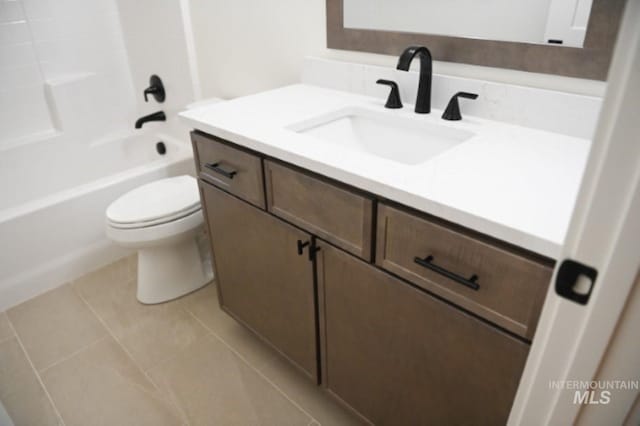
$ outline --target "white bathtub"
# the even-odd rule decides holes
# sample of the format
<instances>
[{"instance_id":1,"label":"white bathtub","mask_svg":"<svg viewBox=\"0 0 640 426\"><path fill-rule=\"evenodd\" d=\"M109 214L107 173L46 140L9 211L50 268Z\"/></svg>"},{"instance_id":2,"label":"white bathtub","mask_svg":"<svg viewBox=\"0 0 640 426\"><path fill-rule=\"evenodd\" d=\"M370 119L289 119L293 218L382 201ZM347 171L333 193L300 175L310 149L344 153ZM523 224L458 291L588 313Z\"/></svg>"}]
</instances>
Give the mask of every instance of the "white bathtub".
<instances>
[{"instance_id":1,"label":"white bathtub","mask_svg":"<svg viewBox=\"0 0 640 426\"><path fill-rule=\"evenodd\" d=\"M106 264L129 253L108 241L104 233L104 213L108 205L121 194L140 185L160 178L182 174L195 174L191 147L186 134L179 141L166 135L148 134L132 137L122 137L92 142L83 147L47 140L0 152L0 311ZM155 146L157 141L164 141L168 152L163 156L157 154Z\"/></svg>"}]
</instances>

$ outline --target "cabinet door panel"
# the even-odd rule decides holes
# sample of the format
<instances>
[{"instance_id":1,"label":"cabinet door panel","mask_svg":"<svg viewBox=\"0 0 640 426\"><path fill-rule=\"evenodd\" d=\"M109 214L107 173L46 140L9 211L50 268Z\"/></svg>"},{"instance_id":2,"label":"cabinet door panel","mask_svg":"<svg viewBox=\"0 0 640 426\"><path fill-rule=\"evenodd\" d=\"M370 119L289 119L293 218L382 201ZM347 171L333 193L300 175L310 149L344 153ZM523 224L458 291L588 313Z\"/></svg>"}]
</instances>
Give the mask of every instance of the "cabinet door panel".
<instances>
[{"instance_id":1,"label":"cabinet door panel","mask_svg":"<svg viewBox=\"0 0 640 426\"><path fill-rule=\"evenodd\" d=\"M323 382L330 391L377 425L468 424L505 425L530 346L485 323L327 244L323 244L318 258L319 286L321 305L321 335Z\"/></svg>"},{"instance_id":2,"label":"cabinet door panel","mask_svg":"<svg viewBox=\"0 0 640 426\"><path fill-rule=\"evenodd\" d=\"M305 248L303 255L297 255L297 240L310 241L309 235L200 180L202 197L204 201L212 245L221 307L272 345L317 381L317 368L316 335L314 302L313 269Z\"/></svg>"}]
</instances>

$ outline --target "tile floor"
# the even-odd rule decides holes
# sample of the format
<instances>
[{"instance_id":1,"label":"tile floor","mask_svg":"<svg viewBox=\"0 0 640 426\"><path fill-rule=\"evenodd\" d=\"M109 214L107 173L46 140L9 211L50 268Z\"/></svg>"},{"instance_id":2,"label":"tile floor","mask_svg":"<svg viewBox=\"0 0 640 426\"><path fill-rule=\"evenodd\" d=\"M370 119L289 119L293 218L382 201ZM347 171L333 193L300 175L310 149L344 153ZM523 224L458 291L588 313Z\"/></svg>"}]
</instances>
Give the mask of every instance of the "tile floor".
<instances>
[{"instance_id":1,"label":"tile floor","mask_svg":"<svg viewBox=\"0 0 640 426\"><path fill-rule=\"evenodd\" d=\"M16 425L281 425L344 425L361 424L357 419L293 368L276 353L219 309L214 283L176 301L158 305L141 305L135 298L136 258L129 257L21 304L0 314L0 400Z\"/></svg>"}]
</instances>

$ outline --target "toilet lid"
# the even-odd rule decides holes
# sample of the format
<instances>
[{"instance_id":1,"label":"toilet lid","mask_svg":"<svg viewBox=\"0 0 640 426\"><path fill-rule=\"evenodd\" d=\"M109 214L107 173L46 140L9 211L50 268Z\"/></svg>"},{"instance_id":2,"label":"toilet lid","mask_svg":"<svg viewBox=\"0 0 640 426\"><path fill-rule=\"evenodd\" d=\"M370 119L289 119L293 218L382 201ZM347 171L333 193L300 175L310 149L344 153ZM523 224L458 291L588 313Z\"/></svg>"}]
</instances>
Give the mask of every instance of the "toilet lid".
<instances>
[{"instance_id":1,"label":"toilet lid","mask_svg":"<svg viewBox=\"0 0 640 426\"><path fill-rule=\"evenodd\" d=\"M117 225L130 225L148 226L183 217L200 209L200 198L196 179L190 176L181 176L163 179L143 185L126 193L113 202L107 209L106 214L108 221Z\"/></svg>"}]
</instances>

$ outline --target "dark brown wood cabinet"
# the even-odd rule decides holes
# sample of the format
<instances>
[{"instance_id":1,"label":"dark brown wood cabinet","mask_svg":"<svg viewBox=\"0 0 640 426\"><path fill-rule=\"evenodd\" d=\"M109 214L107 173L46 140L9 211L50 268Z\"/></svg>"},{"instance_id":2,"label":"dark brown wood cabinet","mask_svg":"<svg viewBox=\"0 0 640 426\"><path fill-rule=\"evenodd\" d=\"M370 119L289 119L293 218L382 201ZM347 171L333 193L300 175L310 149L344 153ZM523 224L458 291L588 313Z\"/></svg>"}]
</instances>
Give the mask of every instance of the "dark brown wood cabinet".
<instances>
[{"instance_id":1,"label":"dark brown wood cabinet","mask_svg":"<svg viewBox=\"0 0 640 426\"><path fill-rule=\"evenodd\" d=\"M267 196L267 207L270 212L309 231L341 248L367 260L371 260L373 203L371 199L348 189L342 188L286 166L267 160L265 164L265 181Z\"/></svg>"},{"instance_id":2,"label":"dark brown wood cabinet","mask_svg":"<svg viewBox=\"0 0 640 426\"><path fill-rule=\"evenodd\" d=\"M327 244L322 244L318 257L319 299L321 303L321 354L324 386L376 425L497 425L506 423L528 352L529 345L500 331L484 322L461 311Z\"/></svg>"},{"instance_id":3,"label":"dark brown wood cabinet","mask_svg":"<svg viewBox=\"0 0 640 426\"><path fill-rule=\"evenodd\" d=\"M312 379L317 380L316 322L315 315L313 264L308 255L308 245L302 255L298 255L298 241L305 243L311 241L311 236L236 198L201 180L200 185L213 251L220 304L224 310L260 336L294 363Z\"/></svg>"},{"instance_id":4,"label":"dark brown wood cabinet","mask_svg":"<svg viewBox=\"0 0 640 426\"><path fill-rule=\"evenodd\" d=\"M371 422L380 425L505 424L513 402L551 274L552 262L433 217L394 206L385 200L195 131L192 135L202 199L215 263L217 288L222 309L264 339L311 378ZM478 284L479 288L471 289L467 281ZM430 256L429 265L419 261Z\"/></svg>"},{"instance_id":5,"label":"dark brown wood cabinet","mask_svg":"<svg viewBox=\"0 0 640 426\"><path fill-rule=\"evenodd\" d=\"M532 338L537 324L543 302L552 274L551 265L493 244L485 239L474 237L434 219L416 215L380 202L378 206L378 221L376 263L381 267L451 301L456 304L485 318L510 331L528 339ZM447 271L465 279L475 276L476 289L469 288L446 275ZM434 270L416 262L416 258L425 259L430 256L432 264L440 268Z\"/></svg>"},{"instance_id":6,"label":"dark brown wood cabinet","mask_svg":"<svg viewBox=\"0 0 640 426\"><path fill-rule=\"evenodd\" d=\"M223 140L208 135L192 132L191 136L195 154L197 171L201 178L261 208L265 208L264 188L261 158L258 156L231 146Z\"/></svg>"}]
</instances>

